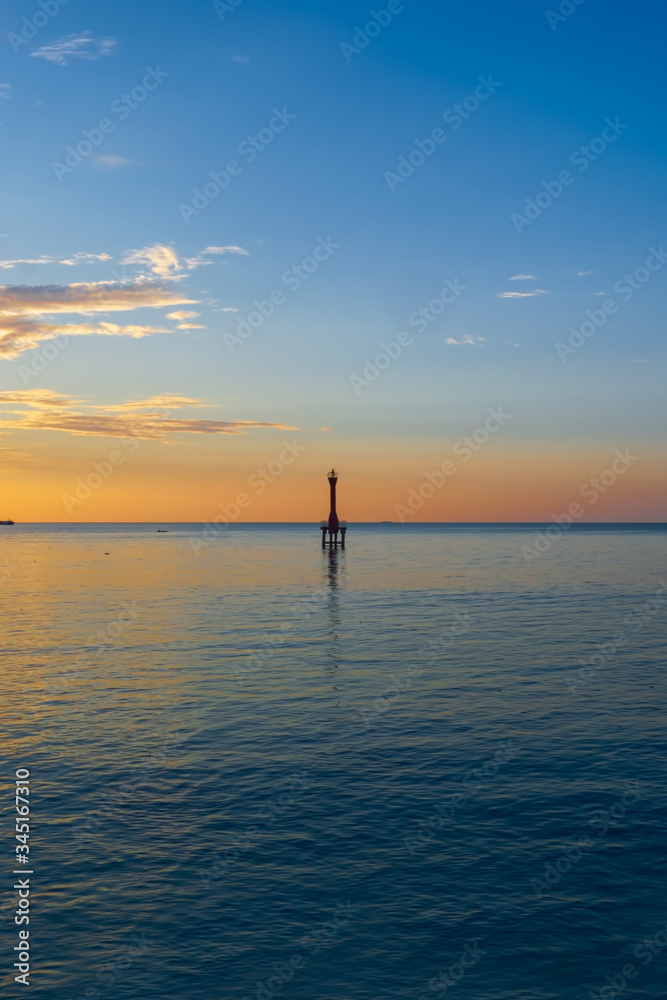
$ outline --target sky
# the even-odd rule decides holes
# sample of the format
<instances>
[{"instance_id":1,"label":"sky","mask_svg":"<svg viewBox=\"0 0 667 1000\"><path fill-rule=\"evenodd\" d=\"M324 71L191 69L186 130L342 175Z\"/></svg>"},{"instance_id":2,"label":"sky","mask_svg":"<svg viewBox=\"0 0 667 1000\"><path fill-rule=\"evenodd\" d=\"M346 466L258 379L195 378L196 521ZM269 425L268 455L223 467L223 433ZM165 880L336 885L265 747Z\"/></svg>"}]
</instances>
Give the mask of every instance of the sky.
<instances>
[{"instance_id":1,"label":"sky","mask_svg":"<svg viewBox=\"0 0 667 1000\"><path fill-rule=\"evenodd\" d=\"M579 502L583 521L663 521L667 512L664 437L665 142L662 61L667 12L656 3L578 2L471 3L254 0L105 2L6 0L0 14L0 174L0 516L22 521L318 521L328 514L327 469L339 469L339 514L351 521L546 521Z\"/></svg>"}]
</instances>

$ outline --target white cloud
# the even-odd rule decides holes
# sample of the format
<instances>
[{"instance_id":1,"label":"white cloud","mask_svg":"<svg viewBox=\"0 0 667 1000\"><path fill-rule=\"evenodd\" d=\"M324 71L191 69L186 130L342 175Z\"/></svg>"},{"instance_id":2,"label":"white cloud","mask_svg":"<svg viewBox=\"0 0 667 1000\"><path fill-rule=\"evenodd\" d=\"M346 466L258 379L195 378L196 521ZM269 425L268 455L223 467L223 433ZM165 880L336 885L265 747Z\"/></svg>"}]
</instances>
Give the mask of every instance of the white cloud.
<instances>
[{"instance_id":1,"label":"white cloud","mask_svg":"<svg viewBox=\"0 0 667 1000\"><path fill-rule=\"evenodd\" d=\"M513 281L522 280L536 280L535 275L521 274L517 274L507 279Z\"/></svg>"},{"instance_id":2,"label":"white cloud","mask_svg":"<svg viewBox=\"0 0 667 1000\"><path fill-rule=\"evenodd\" d=\"M231 253L243 255L249 255L248 251L241 247L231 245L233 246L226 246L222 247L214 246L209 246L202 251L203 254L220 254Z\"/></svg>"},{"instance_id":3,"label":"white cloud","mask_svg":"<svg viewBox=\"0 0 667 1000\"><path fill-rule=\"evenodd\" d=\"M168 318L178 321L178 329L182 330L197 329L206 329L202 324L192 323L188 321L200 316L199 312L181 310L167 314Z\"/></svg>"},{"instance_id":4,"label":"white cloud","mask_svg":"<svg viewBox=\"0 0 667 1000\"><path fill-rule=\"evenodd\" d=\"M194 257L185 259L185 265L188 270L193 270L203 266L211 265L214 261L206 260L205 257L211 255L222 255L227 253L231 253L243 255L249 255L245 249L236 246L220 247L212 246L206 248Z\"/></svg>"},{"instance_id":5,"label":"white cloud","mask_svg":"<svg viewBox=\"0 0 667 1000\"><path fill-rule=\"evenodd\" d=\"M150 274L167 279L173 279L181 276L182 266L177 254L173 248L160 244L155 244L141 249L128 251L121 262L121 266L134 264L141 265L147 265Z\"/></svg>"},{"instance_id":6,"label":"white cloud","mask_svg":"<svg viewBox=\"0 0 667 1000\"><path fill-rule=\"evenodd\" d=\"M512 299L530 297L534 297L539 295L548 294L547 290L538 289L526 292L504 292L498 293L498 297L506 299Z\"/></svg>"},{"instance_id":7,"label":"white cloud","mask_svg":"<svg viewBox=\"0 0 667 1000\"><path fill-rule=\"evenodd\" d=\"M469 335L465 335L462 339L458 340L454 338L447 338L446 344L452 346L470 345L475 346L480 346L486 342L486 338L480 337L473 337Z\"/></svg>"},{"instance_id":8,"label":"white cloud","mask_svg":"<svg viewBox=\"0 0 667 1000\"><path fill-rule=\"evenodd\" d=\"M590 275L594 273L594 271L592 270L588 270L586 271L579 271L577 272L577 276L582 277Z\"/></svg>"},{"instance_id":9,"label":"white cloud","mask_svg":"<svg viewBox=\"0 0 667 1000\"><path fill-rule=\"evenodd\" d=\"M4 260L0 260L0 269L12 269L18 265L40 265L57 264L70 266L74 266L80 263L112 260L111 255L105 253L97 254L78 252L68 258L61 258L43 255L38 258L28 259Z\"/></svg>"},{"instance_id":10,"label":"white cloud","mask_svg":"<svg viewBox=\"0 0 667 1000\"><path fill-rule=\"evenodd\" d=\"M179 310L179 311L172 312L167 314L167 317L174 320L181 321L181 322L187 319L196 318L200 316L200 312L192 311Z\"/></svg>"},{"instance_id":11,"label":"white cloud","mask_svg":"<svg viewBox=\"0 0 667 1000\"><path fill-rule=\"evenodd\" d=\"M186 272L214 263L204 258L208 256L230 253L249 255L243 248L234 246L226 247L207 247L195 256L181 260L176 252L172 247L161 244L155 244L141 249L129 251L121 262L121 265L135 264L148 266L148 271L152 275L171 280L180 280L186 276Z\"/></svg>"},{"instance_id":12,"label":"white cloud","mask_svg":"<svg viewBox=\"0 0 667 1000\"><path fill-rule=\"evenodd\" d=\"M11 95L12 85L7 83L0 83L0 104L5 102L9 100Z\"/></svg>"},{"instance_id":13,"label":"white cloud","mask_svg":"<svg viewBox=\"0 0 667 1000\"><path fill-rule=\"evenodd\" d=\"M112 55L117 44L116 39L109 37L97 39L88 31L62 37L54 42L32 51L31 56L44 59L62 66L66 66L69 59L82 59L96 61L103 57Z\"/></svg>"}]
</instances>

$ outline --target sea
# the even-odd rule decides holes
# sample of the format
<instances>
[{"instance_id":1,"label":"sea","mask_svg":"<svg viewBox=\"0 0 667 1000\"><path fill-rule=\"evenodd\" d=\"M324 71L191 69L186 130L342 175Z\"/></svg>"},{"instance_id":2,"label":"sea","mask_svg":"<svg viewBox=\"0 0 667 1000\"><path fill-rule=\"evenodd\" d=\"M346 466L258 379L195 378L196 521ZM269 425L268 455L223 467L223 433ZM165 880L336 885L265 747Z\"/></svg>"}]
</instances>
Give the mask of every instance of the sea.
<instances>
[{"instance_id":1,"label":"sea","mask_svg":"<svg viewBox=\"0 0 667 1000\"><path fill-rule=\"evenodd\" d=\"M239 524L215 530L200 524L19 524L0 528L1 638L0 980L3 996L61 1000L490 1000L604 1000L667 997L665 642L667 615L667 525L350 524L345 550L322 551L317 524ZM16 840L15 790L28 803L29 840ZM16 980L27 963L30 986Z\"/></svg>"}]
</instances>

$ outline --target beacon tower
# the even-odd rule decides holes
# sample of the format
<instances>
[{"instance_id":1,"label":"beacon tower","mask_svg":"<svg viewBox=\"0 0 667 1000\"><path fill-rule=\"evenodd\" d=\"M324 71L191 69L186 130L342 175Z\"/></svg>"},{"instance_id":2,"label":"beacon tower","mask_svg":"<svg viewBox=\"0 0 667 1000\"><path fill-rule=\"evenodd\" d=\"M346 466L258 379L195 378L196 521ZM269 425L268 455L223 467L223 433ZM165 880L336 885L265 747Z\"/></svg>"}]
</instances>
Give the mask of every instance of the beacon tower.
<instances>
[{"instance_id":1,"label":"beacon tower","mask_svg":"<svg viewBox=\"0 0 667 1000\"><path fill-rule=\"evenodd\" d=\"M336 492L338 477L336 471L332 469L328 476L330 491L330 511L328 520L320 522L320 527L322 534L322 548L328 547L335 548L339 546L343 549L345 548L345 537L347 529L347 524L339 520L336 508Z\"/></svg>"}]
</instances>

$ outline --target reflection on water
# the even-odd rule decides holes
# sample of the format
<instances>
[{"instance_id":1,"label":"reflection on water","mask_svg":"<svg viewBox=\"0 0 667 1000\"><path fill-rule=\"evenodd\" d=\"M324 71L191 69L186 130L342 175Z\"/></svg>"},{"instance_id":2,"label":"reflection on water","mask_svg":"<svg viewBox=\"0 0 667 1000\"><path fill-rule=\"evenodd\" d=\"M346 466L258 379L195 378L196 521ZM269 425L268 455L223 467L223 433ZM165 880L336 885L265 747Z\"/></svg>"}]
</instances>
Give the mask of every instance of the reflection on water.
<instances>
[{"instance_id":1,"label":"reflection on water","mask_svg":"<svg viewBox=\"0 0 667 1000\"><path fill-rule=\"evenodd\" d=\"M43 997L192 999L226 997L361 1000L435 995L428 984L477 942L479 959L455 985L459 999L576 998L598 989L628 961L638 965L632 996L662 996L660 962L639 966L632 949L664 928L664 904L655 869L663 857L665 601L659 595L667 551L666 533L596 531L566 534L530 566L520 554L526 532L351 529L346 551L321 551L318 527L231 531L196 557L189 541L198 526L67 529L18 527L0 538L3 596L0 718L6 781L22 766L31 769L34 785L35 940L33 993ZM13 948L13 892L0 895L0 916ZM595 846L567 865L561 858L588 834ZM294 955L304 959L284 986L275 978ZM538 894L534 887L558 861L559 879Z\"/></svg>"}]
</instances>

